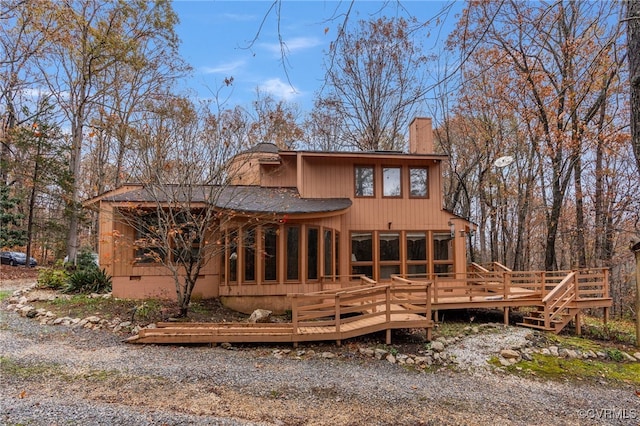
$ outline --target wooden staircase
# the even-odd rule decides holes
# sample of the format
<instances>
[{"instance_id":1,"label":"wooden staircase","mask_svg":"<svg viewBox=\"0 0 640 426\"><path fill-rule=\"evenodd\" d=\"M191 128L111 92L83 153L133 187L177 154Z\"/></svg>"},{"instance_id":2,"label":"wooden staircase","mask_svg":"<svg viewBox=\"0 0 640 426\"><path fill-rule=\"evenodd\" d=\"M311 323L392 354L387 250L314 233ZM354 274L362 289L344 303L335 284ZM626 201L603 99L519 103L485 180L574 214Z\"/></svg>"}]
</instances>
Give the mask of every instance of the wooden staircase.
<instances>
[{"instance_id":1,"label":"wooden staircase","mask_svg":"<svg viewBox=\"0 0 640 426\"><path fill-rule=\"evenodd\" d=\"M580 308L565 307L560 313L557 308L555 312L551 312L547 315L545 311L545 305L541 304L536 306L536 310L529 313L529 315L524 317L522 322L517 324L519 325L531 328L552 332L556 334L560 333L571 321L575 319L576 315L580 312Z\"/></svg>"},{"instance_id":2,"label":"wooden staircase","mask_svg":"<svg viewBox=\"0 0 640 426\"><path fill-rule=\"evenodd\" d=\"M575 319L580 312L578 305L578 293L579 295L578 275L576 271L572 271L543 298L541 304L536 305L536 310L532 311L527 317L524 317L523 322L518 324L527 327L553 332L557 334L570 322Z\"/></svg>"}]
</instances>

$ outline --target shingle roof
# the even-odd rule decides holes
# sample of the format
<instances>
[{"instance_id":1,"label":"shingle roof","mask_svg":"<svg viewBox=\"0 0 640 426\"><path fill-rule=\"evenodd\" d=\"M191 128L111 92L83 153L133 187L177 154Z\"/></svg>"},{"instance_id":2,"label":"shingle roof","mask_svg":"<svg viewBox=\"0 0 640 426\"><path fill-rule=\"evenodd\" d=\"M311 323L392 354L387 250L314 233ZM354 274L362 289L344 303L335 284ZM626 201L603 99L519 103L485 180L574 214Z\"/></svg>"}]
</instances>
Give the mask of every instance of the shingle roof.
<instances>
[{"instance_id":1,"label":"shingle roof","mask_svg":"<svg viewBox=\"0 0 640 426\"><path fill-rule=\"evenodd\" d=\"M301 198L296 188L274 188L254 186L204 186L162 185L156 186L143 187L127 192L104 197L103 201L140 203L149 202L172 203L183 203L187 201L194 203L200 203L208 201L218 208L250 213L294 214L332 212L343 210L351 206L352 202L347 198Z\"/></svg>"}]
</instances>

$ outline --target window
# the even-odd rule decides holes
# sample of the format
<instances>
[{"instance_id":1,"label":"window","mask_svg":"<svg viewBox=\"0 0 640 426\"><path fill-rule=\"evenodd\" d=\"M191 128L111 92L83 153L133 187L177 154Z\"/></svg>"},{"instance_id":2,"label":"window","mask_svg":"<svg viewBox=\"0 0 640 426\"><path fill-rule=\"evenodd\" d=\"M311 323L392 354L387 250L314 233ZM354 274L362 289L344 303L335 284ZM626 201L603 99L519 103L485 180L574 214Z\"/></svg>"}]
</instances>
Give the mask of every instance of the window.
<instances>
[{"instance_id":1,"label":"window","mask_svg":"<svg viewBox=\"0 0 640 426\"><path fill-rule=\"evenodd\" d=\"M332 253L333 249L332 238L332 231L329 229L324 229L324 239L323 243L324 251L324 276L328 277L332 276L332 264L333 258Z\"/></svg>"},{"instance_id":2,"label":"window","mask_svg":"<svg viewBox=\"0 0 640 426\"><path fill-rule=\"evenodd\" d=\"M374 166L355 166L355 196L360 197L374 197Z\"/></svg>"},{"instance_id":3,"label":"window","mask_svg":"<svg viewBox=\"0 0 640 426\"><path fill-rule=\"evenodd\" d=\"M335 275L338 276L340 275L339 268L339 247L340 233L337 231L335 231L335 247L334 251L335 263L334 268L335 266Z\"/></svg>"},{"instance_id":4,"label":"window","mask_svg":"<svg viewBox=\"0 0 640 426\"><path fill-rule=\"evenodd\" d=\"M424 198L428 197L428 168L409 168L410 188L410 197L419 198Z\"/></svg>"},{"instance_id":5,"label":"window","mask_svg":"<svg viewBox=\"0 0 640 426\"><path fill-rule=\"evenodd\" d=\"M379 268L379 279L389 279L392 274L400 274L400 233L387 233L379 232L379 259L380 263Z\"/></svg>"},{"instance_id":6,"label":"window","mask_svg":"<svg viewBox=\"0 0 640 426\"><path fill-rule=\"evenodd\" d=\"M200 256L202 256L200 242L200 234L198 229L191 225L186 225L176 232L174 233L172 242L173 248L173 257L174 261L184 264L194 264L200 260Z\"/></svg>"},{"instance_id":7,"label":"window","mask_svg":"<svg viewBox=\"0 0 640 426\"><path fill-rule=\"evenodd\" d=\"M277 260L278 246L278 228L274 226L263 227L263 260L264 258L263 267L263 277L265 281L277 281L277 272L278 264Z\"/></svg>"},{"instance_id":8,"label":"window","mask_svg":"<svg viewBox=\"0 0 640 426\"><path fill-rule=\"evenodd\" d=\"M402 194L401 189L401 167L383 167L383 197L401 197Z\"/></svg>"},{"instance_id":9,"label":"window","mask_svg":"<svg viewBox=\"0 0 640 426\"><path fill-rule=\"evenodd\" d=\"M373 247L372 232L353 232L351 235L351 270L353 275L365 275L373 279Z\"/></svg>"},{"instance_id":10,"label":"window","mask_svg":"<svg viewBox=\"0 0 640 426\"><path fill-rule=\"evenodd\" d=\"M227 249L228 273L229 282L237 282L238 272L237 273L238 263L238 231L239 230L235 229L227 233L226 238Z\"/></svg>"},{"instance_id":11,"label":"window","mask_svg":"<svg viewBox=\"0 0 640 426\"><path fill-rule=\"evenodd\" d=\"M406 239L407 273L411 275L423 275L427 273L427 240L425 232L407 232Z\"/></svg>"},{"instance_id":12,"label":"window","mask_svg":"<svg viewBox=\"0 0 640 426\"><path fill-rule=\"evenodd\" d=\"M244 270L243 281L255 281L256 277L256 261L255 256L256 252L255 247L256 240L255 233L255 229L244 229L243 235L244 259L243 257L244 266Z\"/></svg>"},{"instance_id":13,"label":"window","mask_svg":"<svg viewBox=\"0 0 640 426\"><path fill-rule=\"evenodd\" d=\"M453 272L453 239L450 232L437 232L433 234L433 246L434 254L433 258L434 264L434 273L439 274L449 274Z\"/></svg>"},{"instance_id":14,"label":"window","mask_svg":"<svg viewBox=\"0 0 640 426\"><path fill-rule=\"evenodd\" d=\"M286 280L299 280L299 273L300 263L299 259L300 245L300 228L296 226L286 226L286 247L287 251L286 260Z\"/></svg>"},{"instance_id":15,"label":"window","mask_svg":"<svg viewBox=\"0 0 640 426\"><path fill-rule=\"evenodd\" d=\"M134 254L135 262L139 264L156 263L160 263L166 261L166 250L163 244L163 236L158 233L163 230L158 224L158 217L154 212L135 218L136 222L135 227L135 239L134 243L135 249Z\"/></svg>"},{"instance_id":16,"label":"window","mask_svg":"<svg viewBox=\"0 0 640 426\"><path fill-rule=\"evenodd\" d=\"M307 232L307 279L312 280L318 279L319 257L319 252L318 248L319 242L319 232L317 228L308 227Z\"/></svg>"}]
</instances>

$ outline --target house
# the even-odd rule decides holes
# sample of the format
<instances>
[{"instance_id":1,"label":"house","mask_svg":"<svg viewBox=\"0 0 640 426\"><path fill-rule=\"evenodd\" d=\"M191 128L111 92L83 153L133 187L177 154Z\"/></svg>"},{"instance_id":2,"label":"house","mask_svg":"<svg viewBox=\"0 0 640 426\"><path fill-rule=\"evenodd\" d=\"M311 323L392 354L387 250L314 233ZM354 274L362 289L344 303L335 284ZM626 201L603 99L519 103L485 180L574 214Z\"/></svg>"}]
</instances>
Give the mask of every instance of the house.
<instances>
[{"instance_id":1,"label":"house","mask_svg":"<svg viewBox=\"0 0 640 426\"><path fill-rule=\"evenodd\" d=\"M228 307L244 312L265 308L280 312L291 308L287 294L333 289L353 285L364 275L378 282L390 281L392 274L427 277L437 274L454 274L467 272L466 237L474 228L472 223L443 209L442 163L447 157L434 153L431 118L415 118L409 126L409 152L342 152L284 151L271 144L261 144L235 157L230 164L230 183L220 190L215 202L221 212L233 212L235 219L226 222L215 237L220 247L200 273L193 294L196 298L218 298ZM125 298L173 297L175 293L173 276L154 257L153 247L136 247L136 229L125 221L117 219L119 212L134 208L154 207L154 200L143 185L126 185L90 200L84 204L99 210L100 241L99 246L100 263L112 277L114 296ZM203 193L200 202L208 199Z\"/></svg>"}]
</instances>

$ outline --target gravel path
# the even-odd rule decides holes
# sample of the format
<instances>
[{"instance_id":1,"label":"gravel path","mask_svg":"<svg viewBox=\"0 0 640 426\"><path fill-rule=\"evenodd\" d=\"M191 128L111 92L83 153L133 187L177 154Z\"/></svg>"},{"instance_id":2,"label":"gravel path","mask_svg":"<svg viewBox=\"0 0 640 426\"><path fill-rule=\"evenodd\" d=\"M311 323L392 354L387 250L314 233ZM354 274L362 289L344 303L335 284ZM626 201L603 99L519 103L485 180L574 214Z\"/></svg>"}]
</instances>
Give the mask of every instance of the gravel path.
<instances>
[{"instance_id":1,"label":"gravel path","mask_svg":"<svg viewBox=\"0 0 640 426\"><path fill-rule=\"evenodd\" d=\"M472 369L464 372L443 368L435 372L420 372L381 360L360 357L345 347L335 348L338 358L326 359L293 350L285 357L276 357L271 346L249 346L234 350L205 346L141 346L124 344L113 333L57 326L45 326L0 308L0 424L53 425L57 424L80 425L348 425L512 425L538 424L545 425L594 424L637 425L640 420L640 400L630 387L537 381L488 370L478 354L481 348L523 338L521 329L508 328L505 332L484 335L489 342L473 335L447 348ZM299 350L309 352L313 345L302 345Z\"/></svg>"}]
</instances>

